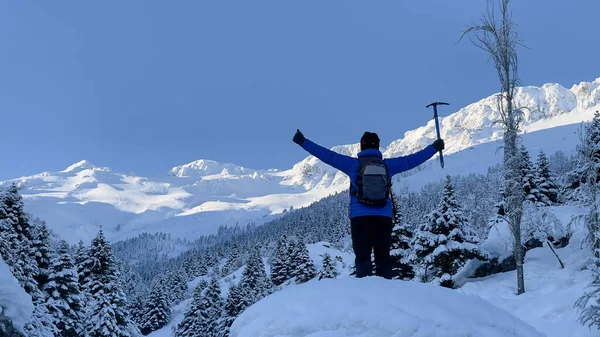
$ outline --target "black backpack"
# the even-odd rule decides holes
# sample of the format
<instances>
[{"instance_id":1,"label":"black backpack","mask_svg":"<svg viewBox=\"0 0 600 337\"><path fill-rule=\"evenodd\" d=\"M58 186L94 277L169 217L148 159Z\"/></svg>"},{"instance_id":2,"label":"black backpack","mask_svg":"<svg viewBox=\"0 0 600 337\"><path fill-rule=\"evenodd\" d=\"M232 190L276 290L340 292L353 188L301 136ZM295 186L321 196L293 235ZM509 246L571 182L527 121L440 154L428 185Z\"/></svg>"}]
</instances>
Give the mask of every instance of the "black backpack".
<instances>
[{"instance_id":1,"label":"black backpack","mask_svg":"<svg viewBox=\"0 0 600 337\"><path fill-rule=\"evenodd\" d=\"M356 182L358 189L351 188L352 194L364 205L375 207L382 207L387 204L387 200L390 195L391 185L389 178L387 166L383 160L377 157L361 157L358 175Z\"/></svg>"}]
</instances>

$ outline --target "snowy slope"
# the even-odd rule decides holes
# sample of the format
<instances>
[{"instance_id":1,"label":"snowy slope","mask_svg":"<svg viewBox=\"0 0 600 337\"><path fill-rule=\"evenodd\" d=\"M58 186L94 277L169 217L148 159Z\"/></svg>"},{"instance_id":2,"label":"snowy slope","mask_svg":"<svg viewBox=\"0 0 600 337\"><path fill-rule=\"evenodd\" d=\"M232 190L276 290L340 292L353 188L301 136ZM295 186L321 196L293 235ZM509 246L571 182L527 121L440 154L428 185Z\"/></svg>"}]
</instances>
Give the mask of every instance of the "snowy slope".
<instances>
[{"instance_id":1,"label":"snowy slope","mask_svg":"<svg viewBox=\"0 0 600 337\"><path fill-rule=\"evenodd\" d=\"M586 230L581 223L572 223L573 236L569 245L556 251L565 265L564 269L560 268L556 258L547 247L530 250L526 255L524 267L526 294L516 296L516 272L512 271L481 278L461 280L462 288L450 290L437 286L399 281L388 281L376 278L358 280L349 276L354 255L329 248L325 242L307 245L310 256L319 270L323 253L341 257L344 262L337 265L341 275L335 280L320 281L314 280L305 285L287 284L282 290L260 301L243 314L234 325L234 336L300 336L323 337L355 336L467 336L469 330L472 336L509 336L586 337L598 336L600 331L583 326L577 321L578 313L573 306L593 277L585 267L590 262L591 250L581 244ZM501 229L492 232L484 247L500 253L508 247L510 232ZM149 335L153 337L169 337L171 328L180 322L189 304L187 300L173 308L173 315L168 326ZM573 216L581 214L586 210L571 206L550 207L565 228ZM228 281L225 277L219 284L225 297ZM233 273L235 282L239 281L243 268ZM189 283L190 294L200 278Z\"/></svg>"},{"instance_id":2,"label":"snowy slope","mask_svg":"<svg viewBox=\"0 0 600 337\"><path fill-rule=\"evenodd\" d=\"M12 321L14 327L23 333L23 327L28 323L33 311L33 306L31 296L28 295L11 273L9 267L0 256L0 315L7 317Z\"/></svg>"},{"instance_id":3,"label":"snowy slope","mask_svg":"<svg viewBox=\"0 0 600 337\"><path fill-rule=\"evenodd\" d=\"M578 313L574 308L575 301L587 291L586 287L592 281L592 275L586 268L591 261L591 250L582 243L585 235L585 229L581 224L573 223L573 236L569 245L555 251L566 267L561 269L559 262L547 246L531 250L526 254L524 268L526 294L516 296L516 272L501 273L482 278L472 279L459 289L461 293L478 295L490 303L506 310L521 318L549 337L559 336L582 337L598 336L600 330L587 328L578 322ZM569 206L554 207L554 212L565 226L574 214L583 214L585 210Z\"/></svg>"},{"instance_id":4,"label":"snowy slope","mask_svg":"<svg viewBox=\"0 0 600 337\"><path fill-rule=\"evenodd\" d=\"M286 209L303 207L330 194L345 190L348 185L348 178L310 155L288 170L255 170L228 163L200 160L175 167L164 175L150 178L121 173L83 161L75 164L60 172L47 172L0 183L0 185L16 182L22 186L27 210L46 221L55 232L73 242L79 239L90 240L101 225L110 240L119 240L146 232L161 231L192 239L200 235L214 233L219 225L245 224L249 221L260 223L278 215ZM426 164L414 170L411 179L398 179L395 186L399 189L416 189L447 174L466 174L472 172L485 172L488 166L500 162L501 154L497 152L502 134L500 125L493 124L499 118L494 97L490 96L467 106L441 119L442 135L446 142L446 168L442 171L437 161L437 155ZM591 120L594 111L600 108L600 78L592 82L583 82L568 89L556 84L520 88L517 97L518 105L533 108L524 112L523 139L532 152L542 149L550 154L559 149L570 153L578 141L576 132L581 122ZM405 155L416 151L431 143L435 136L434 121L430 120L426 125L406 133L383 150L386 157ZM336 152L354 156L358 151L358 144L333 147Z\"/></svg>"},{"instance_id":5,"label":"snowy slope","mask_svg":"<svg viewBox=\"0 0 600 337\"><path fill-rule=\"evenodd\" d=\"M263 299L243 312L236 320L231 329L231 337L272 337L277 336L300 337L327 337L438 336L454 337L473 336L502 337L518 336L523 337L540 337L544 335L506 311L494 306L475 296L468 296L452 290L428 284L371 278L359 279L347 277L342 279L314 280L302 285L287 288Z\"/></svg>"}]
</instances>

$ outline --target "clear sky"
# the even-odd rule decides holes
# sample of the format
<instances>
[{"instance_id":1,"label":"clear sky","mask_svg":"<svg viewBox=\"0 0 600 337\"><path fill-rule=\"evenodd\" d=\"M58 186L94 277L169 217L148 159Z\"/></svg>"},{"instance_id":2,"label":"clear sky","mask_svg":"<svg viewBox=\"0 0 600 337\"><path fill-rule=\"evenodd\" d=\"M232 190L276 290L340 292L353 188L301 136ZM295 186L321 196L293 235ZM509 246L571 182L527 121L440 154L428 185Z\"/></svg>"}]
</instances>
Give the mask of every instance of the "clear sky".
<instances>
[{"instance_id":1,"label":"clear sky","mask_svg":"<svg viewBox=\"0 0 600 337\"><path fill-rule=\"evenodd\" d=\"M256 168L287 168L307 155L290 140L298 127L307 137L327 147L357 142L365 130L379 133L383 146L428 121L432 114L424 105L440 99L452 103L441 110L442 116L498 91L498 85L489 56L466 40L456 43L464 26L480 18L486 1L421 0L417 1L283 0L177 1L128 0L124 1L7 1L0 1L0 133L3 145L0 157L0 180L47 171L58 171L81 159L122 171L145 175L159 175L180 164L199 159L211 159ZM600 77L598 19L600 0L513 0L512 6L519 30L529 49L520 49L520 74L524 85L539 85L551 81L568 86Z\"/></svg>"}]
</instances>

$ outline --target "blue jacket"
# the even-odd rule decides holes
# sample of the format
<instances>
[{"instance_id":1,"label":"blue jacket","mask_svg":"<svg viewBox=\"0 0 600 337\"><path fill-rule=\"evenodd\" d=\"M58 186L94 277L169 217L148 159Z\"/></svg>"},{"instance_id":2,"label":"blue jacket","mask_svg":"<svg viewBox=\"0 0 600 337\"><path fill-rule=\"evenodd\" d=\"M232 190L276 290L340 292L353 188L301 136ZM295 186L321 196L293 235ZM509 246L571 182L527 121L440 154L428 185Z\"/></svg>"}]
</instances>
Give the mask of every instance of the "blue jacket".
<instances>
[{"instance_id":1,"label":"blue jacket","mask_svg":"<svg viewBox=\"0 0 600 337\"><path fill-rule=\"evenodd\" d=\"M344 155L335 152L316 144L306 138L302 145L305 150L325 163L343 172L349 176L352 185L357 188L356 183L360 162L357 158ZM411 169L423 163L432 157L437 152L431 144L424 149L411 155L394 158L383 159L387 166L390 178L397 174ZM362 216L374 215L392 217L392 205L390 197L385 207L372 207L361 204L356 197L351 195L350 206L350 218ZM359 153L357 157L377 157L382 158L382 153L376 149L367 149Z\"/></svg>"}]
</instances>

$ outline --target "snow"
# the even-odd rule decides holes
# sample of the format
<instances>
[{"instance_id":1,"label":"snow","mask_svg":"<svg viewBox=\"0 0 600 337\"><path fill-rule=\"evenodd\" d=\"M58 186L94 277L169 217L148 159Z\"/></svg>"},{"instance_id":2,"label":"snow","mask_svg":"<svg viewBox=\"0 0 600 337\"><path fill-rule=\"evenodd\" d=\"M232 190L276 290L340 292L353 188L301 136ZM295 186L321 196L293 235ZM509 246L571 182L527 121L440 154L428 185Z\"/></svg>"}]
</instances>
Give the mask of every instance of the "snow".
<instances>
[{"instance_id":1,"label":"snow","mask_svg":"<svg viewBox=\"0 0 600 337\"><path fill-rule=\"evenodd\" d=\"M11 319L14 327L23 333L23 327L28 323L33 311L32 297L25 292L25 291L11 273L9 268L0 256L0 314Z\"/></svg>"},{"instance_id":2,"label":"snow","mask_svg":"<svg viewBox=\"0 0 600 337\"><path fill-rule=\"evenodd\" d=\"M574 224L573 229L573 236L569 245L556 251L565 265L565 269L561 269L558 261L550 249L546 246L528 251L525 258L524 271L526 294L516 296L516 272L501 273L482 278L471 279L457 292L477 295L494 305L504 309L527 322L549 337L587 337L598 336L600 331L596 329L591 330L577 321L578 313L574 308L574 303L585 291L592 278L590 273L585 267L590 263L591 251L581 244L586 230ZM580 214L581 210L575 207L558 207L553 210L557 216L562 219L565 226L573 215Z\"/></svg>"},{"instance_id":3,"label":"snow","mask_svg":"<svg viewBox=\"0 0 600 337\"><path fill-rule=\"evenodd\" d=\"M238 317L231 328L231 337L266 337L275 336L298 337L324 337L435 336L458 337L468 336L507 337L511 336L528 337L540 337L544 335L506 311L490 304L476 296L465 295L452 290L428 284L383 279L375 277L359 279L347 277L338 279L315 280L277 292L263 299L249 308Z\"/></svg>"}]
</instances>

